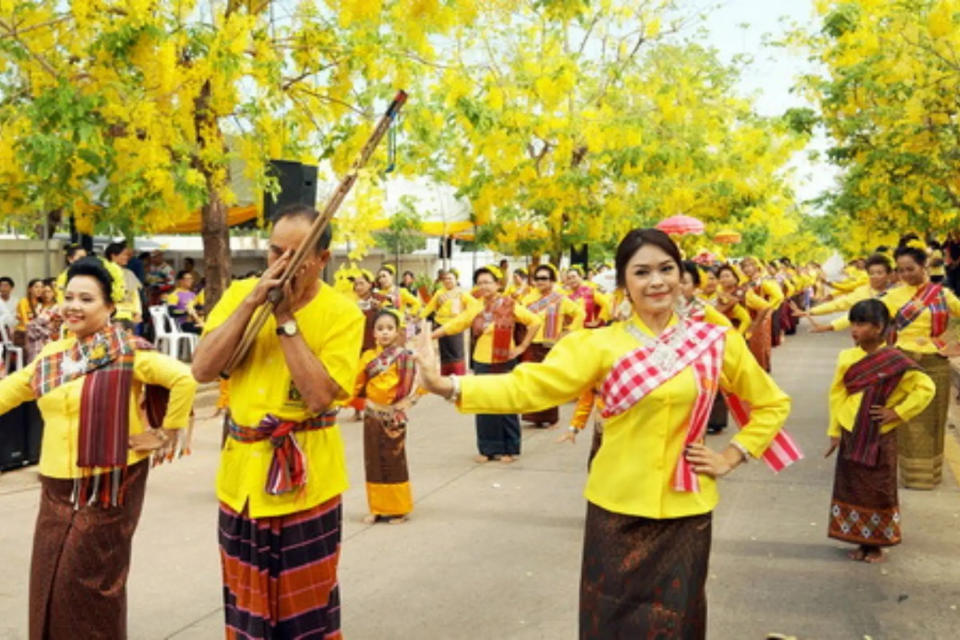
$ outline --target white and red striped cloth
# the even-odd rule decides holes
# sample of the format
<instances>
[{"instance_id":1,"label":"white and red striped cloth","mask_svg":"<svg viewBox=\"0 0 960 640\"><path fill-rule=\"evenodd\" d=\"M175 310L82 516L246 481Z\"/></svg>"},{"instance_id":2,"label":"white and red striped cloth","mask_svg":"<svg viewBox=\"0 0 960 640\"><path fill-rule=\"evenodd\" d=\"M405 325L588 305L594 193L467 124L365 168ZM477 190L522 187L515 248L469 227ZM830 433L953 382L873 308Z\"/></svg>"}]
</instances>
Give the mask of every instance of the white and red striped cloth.
<instances>
[{"instance_id":1,"label":"white and red striped cloth","mask_svg":"<svg viewBox=\"0 0 960 640\"><path fill-rule=\"evenodd\" d=\"M601 416L606 419L626 411L655 389L671 379L689 366L693 366L698 390L698 394L692 410L684 447L703 438L716 395L722 366L727 328L686 319L668 329L655 339L644 336L645 343L616 362L602 385L601 392L605 405ZM778 472L803 457L802 451L786 431L781 429L762 457L771 469ZM699 481L682 453L674 473L673 487L678 491L699 492ZM732 394L724 394L740 429L749 421L749 405ZM673 352L668 360L653 355L668 348Z\"/></svg>"}]
</instances>

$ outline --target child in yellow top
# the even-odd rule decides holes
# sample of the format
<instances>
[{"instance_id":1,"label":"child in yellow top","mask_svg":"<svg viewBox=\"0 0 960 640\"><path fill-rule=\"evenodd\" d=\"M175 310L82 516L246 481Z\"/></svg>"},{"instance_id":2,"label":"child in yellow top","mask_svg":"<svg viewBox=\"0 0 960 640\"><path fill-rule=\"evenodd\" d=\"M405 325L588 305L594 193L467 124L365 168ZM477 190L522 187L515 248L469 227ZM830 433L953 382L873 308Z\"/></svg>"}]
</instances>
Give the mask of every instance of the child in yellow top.
<instances>
[{"instance_id":1,"label":"child in yellow top","mask_svg":"<svg viewBox=\"0 0 960 640\"><path fill-rule=\"evenodd\" d=\"M374 322L376 348L365 351L361 356L360 369L356 383L355 396L366 398L364 414L364 454L369 515L363 521L370 525L382 519L393 524L404 522L413 508L413 503L405 452L406 412L415 402L415 388L416 368L411 352L400 345L402 322L396 309L383 309L377 315Z\"/></svg>"},{"instance_id":2,"label":"child in yellow top","mask_svg":"<svg viewBox=\"0 0 960 640\"><path fill-rule=\"evenodd\" d=\"M850 559L873 563L883 561L882 547L900 544L900 516L897 495L897 439L893 429L920 414L934 397L935 387L930 377L921 371L917 364L898 350L887 346L885 337L891 321L889 312L881 300L869 299L855 303L849 314L855 346L840 353L829 396L830 412L828 457L839 447L828 531L829 537L858 544L849 554Z\"/></svg>"}]
</instances>

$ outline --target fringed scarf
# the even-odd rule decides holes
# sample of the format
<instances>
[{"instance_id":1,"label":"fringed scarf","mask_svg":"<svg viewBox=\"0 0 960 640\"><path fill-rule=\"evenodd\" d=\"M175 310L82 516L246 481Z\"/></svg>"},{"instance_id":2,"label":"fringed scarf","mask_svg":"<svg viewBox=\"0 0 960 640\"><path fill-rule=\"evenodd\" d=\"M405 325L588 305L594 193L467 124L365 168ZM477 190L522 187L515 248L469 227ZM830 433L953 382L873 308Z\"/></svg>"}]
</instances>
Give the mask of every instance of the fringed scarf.
<instances>
[{"instance_id":1,"label":"fringed scarf","mask_svg":"<svg viewBox=\"0 0 960 640\"><path fill-rule=\"evenodd\" d=\"M129 446L129 408L136 350L153 350L150 343L129 333L118 325L111 325L103 330L78 340L68 349L48 355L37 361L31 384L34 394L38 398L75 379L84 378L81 394L77 465L85 475L75 481L73 500L75 506L100 504L104 508L122 504ZM161 387L145 385L144 412L151 427L160 428L165 414L169 391Z\"/></svg>"},{"instance_id":2,"label":"fringed scarf","mask_svg":"<svg viewBox=\"0 0 960 640\"><path fill-rule=\"evenodd\" d=\"M492 363L497 364L508 362L510 358L510 352L513 345L513 335L515 324L514 306L516 302L512 299L503 295L494 297L492 301L487 302L483 311L477 315L472 324L472 334L475 341L493 324L493 332Z\"/></svg>"},{"instance_id":3,"label":"fringed scarf","mask_svg":"<svg viewBox=\"0 0 960 640\"><path fill-rule=\"evenodd\" d=\"M896 312L894 323L897 331L901 331L919 317L925 309L929 309L931 313L931 337L935 338L941 335L946 331L949 318L949 314L946 299L942 285L934 283L927 283L925 287L918 290L914 296Z\"/></svg>"},{"instance_id":4,"label":"fringed scarf","mask_svg":"<svg viewBox=\"0 0 960 640\"><path fill-rule=\"evenodd\" d=\"M562 294L556 291L553 291L527 306L532 313L538 314L545 310L545 320L543 328L543 338L548 341L555 341L562 330L563 318L561 313L563 298Z\"/></svg>"},{"instance_id":5,"label":"fringed scarf","mask_svg":"<svg viewBox=\"0 0 960 640\"><path fill-rule=\"evenodd\" d=\"M605 419L625 412L653 391L689 367L693 366L698 393L691 414L684 447L703 438L718 385L723 358L726 328L683 319L656 338L649 337L631 325L626 325L629 332L641 342L641 346L618 360L604 381L601 390L604 406L601 416ZM674 491L699 492L699 480L682 452L675 468L673 483Z\"/></svg>"},{"instance_id":6,"label":"fringed scarf","mask_svg":"<svg viewBox=\"0 0 960 640\"><path fill-rule=\"evenodd\" d=\"M898 350L887 346L869 354L851 366L844 375L843 381L848 394L863 393L852 433L853 445L845 454L846 458L872 468L876 466L878 457L880 438L880 424L872 419L869 408L876 405L883 407L907 371L919 369L917 364Z\"/></svg>"},{"instance_id":7,"label":"fringed scarf","mask_svg":"<svg viewBox=\"0 0 960 640\"><path fill-rule=\"evenodd\" d=\"M412 352L407 349L397 346L392 346L384 350L366 365L364 371L367 381L387 371L392 365L396 363L399 381L394 396L394 402L398 402L409 396L413 392L416 375L416 365ZM361 390L361 397L365 396L365 390Z\"/></svg>"},{"instance_id":8,"label":"fringed scarf","mask_svg":"<svg viewBox=\"0 0 960 640\"><path fill-rule=\"evenodd\" d=\"M584 324L588 327L593 327L599 322L599 310L596 302L594 289L588 285L583 284L571 293L569 297L573 300L584 300L585 317Z\"/></svg>"}]
</instances>

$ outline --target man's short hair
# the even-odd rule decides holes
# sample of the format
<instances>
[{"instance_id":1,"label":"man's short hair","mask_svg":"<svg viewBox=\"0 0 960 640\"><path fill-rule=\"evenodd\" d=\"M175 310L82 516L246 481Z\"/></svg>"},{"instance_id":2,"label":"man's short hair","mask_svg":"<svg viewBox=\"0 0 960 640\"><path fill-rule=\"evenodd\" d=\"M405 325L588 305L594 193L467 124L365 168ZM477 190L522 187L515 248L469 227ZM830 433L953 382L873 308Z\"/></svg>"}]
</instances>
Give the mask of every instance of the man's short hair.
<instances>
[{"instance_id":1,"label":"man's short hair","mask_svg":"<svg viewBox=\"0 0 960 640\"><path fill-rule=\"evenodd\" d=\"M7 283L11 286L11 288L15 287L15 284L12 278L7 276L0 276L0 283L6 282Z\"/></svg>"},{"instance_id":2,"label":"man's short hair","mask_svg":"<svg viewBox=\"0 0 960 640\"><path fill-rule=\"evenodd\" d=\"M274 220L274 224L285 218L299 217L307 220L312 224L321 214L314 208L304 204L292 204L281 208L275 215ZM318 254L329 249L332 239L332 225L328 223L318 240L316 250Z\"/></svg>"}]
</instances>

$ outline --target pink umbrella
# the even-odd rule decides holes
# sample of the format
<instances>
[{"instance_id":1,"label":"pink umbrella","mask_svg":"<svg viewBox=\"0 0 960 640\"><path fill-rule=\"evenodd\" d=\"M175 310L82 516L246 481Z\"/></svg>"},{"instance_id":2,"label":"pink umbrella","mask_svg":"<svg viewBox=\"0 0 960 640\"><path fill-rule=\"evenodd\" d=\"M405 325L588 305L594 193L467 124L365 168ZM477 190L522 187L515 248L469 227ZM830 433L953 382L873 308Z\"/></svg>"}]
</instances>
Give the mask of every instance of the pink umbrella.
<instances>
[{"instance_id":1,"label":"pink umbrella","mask_svg":"<svg viewBox=\"0 0 960 640\"><path fill-rule=\"evenodd\" d=\"M703 222L693 217L680 214L678 214L661 221L656 226L656 228L670 235L703 234L705 229Z\"/></svg>"}]
</instances>

